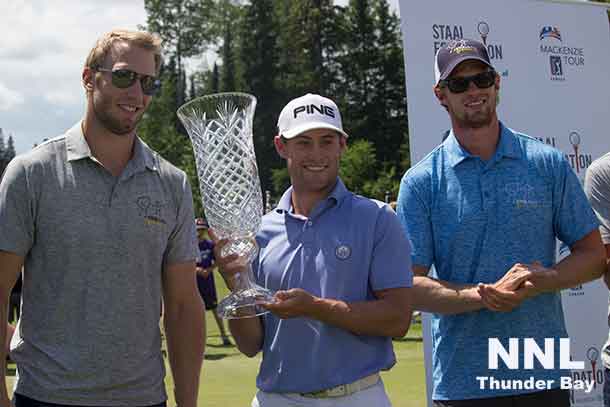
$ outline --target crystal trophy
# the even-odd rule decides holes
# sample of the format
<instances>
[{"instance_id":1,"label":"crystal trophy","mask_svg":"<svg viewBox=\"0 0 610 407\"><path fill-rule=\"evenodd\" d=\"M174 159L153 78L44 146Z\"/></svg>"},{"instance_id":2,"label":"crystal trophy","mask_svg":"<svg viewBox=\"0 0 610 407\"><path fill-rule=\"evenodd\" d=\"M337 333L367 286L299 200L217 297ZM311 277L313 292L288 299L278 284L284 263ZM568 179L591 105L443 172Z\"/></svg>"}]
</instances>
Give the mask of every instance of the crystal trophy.
<instances>
[{"instance_id":1,"label":"crystal trophy","mask_svg":"<svg viewBox=\"0 0 610 407\"><path fill-rule=\"evenodd\" d=\"M252 317L266 313L265 309L260 306L260 302L273 302L273 293L267 289L257 285L252 272L252 262L258 254L258 247L255 240L255 236L260 227L263 213L263 201L254 148L252 126L256 102L256 97L243 93L219 93L196 98L181 106L176 113L188 132L193 146L202 201L206 217L210 226L219 238L228 238L230 243L223 247L222 257L237 253L245 264L244 270L236 275L236 284L233 292L218 303L218 313L225 319Z\"/></svg>"}]
</instances>

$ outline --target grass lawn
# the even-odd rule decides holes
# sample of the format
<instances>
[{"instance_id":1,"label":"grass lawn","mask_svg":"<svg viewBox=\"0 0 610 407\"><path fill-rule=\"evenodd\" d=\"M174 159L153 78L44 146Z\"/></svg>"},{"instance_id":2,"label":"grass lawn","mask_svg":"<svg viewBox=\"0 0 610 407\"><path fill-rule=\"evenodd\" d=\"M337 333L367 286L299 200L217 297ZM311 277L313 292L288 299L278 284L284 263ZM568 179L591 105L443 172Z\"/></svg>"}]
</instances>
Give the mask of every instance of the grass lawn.
<instances>
[{"instance_id":1,"label":"grass lawn","mask_svg":"<svg viewBox=\"0 0 610 407\"><path fill-rule=\"evenodd\" d=\"M200 405L208 407L249 406L252 398L256 391L255 380L260 362L260 354L253 358L248 358L239 353L235 347L221 347L221 340L218 329L211 312L206 312L206 319L208 336L199 397ZM407 337L393 341L397 360L397 364L389 371L382 374L386 388L394 407L426 407L426 395L421 324L412 324ZM166 386L170 400L169 406L173 406L172 381L169 373L166 379ZM217 286L220 300L227 294L221 281Z\"/></svg>"},{"instance_id":2,"label":"grass lawn","mask_svg":"<svg viewBox=\"0 0 610 407\"><path fill-rule=\"evenodd\" d=\"M207 329L208 333L205 359L202 373L199 400L199 405L207 407L248 407L252 398L256 391L255 380L260 362L260 354L253 358L248 358L239 353L234 346L228 347L222 346L221 338L211 312L206 312ZM423 347L421 339L421 324L413 324L406 337L393 342L397 359L397 363L390 371L381 373L386 387L394 407L422 407L426 406L424 365L423 358ZM168 407L174 407L175 403L173 397L173 383L166 358L167 371L166 386L169 399ZM14 365L9 364L7 382L10 390L14 381ZM222 282L219 286L219 297L223 298L225 291L221 289Z\"/></svg>"},{"instance_id":3,"label":"grass lawn","mask_svg":"<svg viewBox=\"0 0 610 407\"><path fill-rule=\"evenodd\" d=\"M212 407L242 406L247 407L256 391L255 380L260 362L260 354L250 359L240 354L235 347L223 347L217 326L210 312L207 312L207 324L208 334L205 361L204 361L199 398L201 406ZM423 357L423 347L421 339L421 324L413 324L406 337L393 342L397 359L397 363L390 371L381 373L383 378L386 388L394 407L425 407L426 403L424 366ZM169 406L173 406L172 381L170 374L166 379L166 386L170 402Z\"/></svg>"}]
</instances>

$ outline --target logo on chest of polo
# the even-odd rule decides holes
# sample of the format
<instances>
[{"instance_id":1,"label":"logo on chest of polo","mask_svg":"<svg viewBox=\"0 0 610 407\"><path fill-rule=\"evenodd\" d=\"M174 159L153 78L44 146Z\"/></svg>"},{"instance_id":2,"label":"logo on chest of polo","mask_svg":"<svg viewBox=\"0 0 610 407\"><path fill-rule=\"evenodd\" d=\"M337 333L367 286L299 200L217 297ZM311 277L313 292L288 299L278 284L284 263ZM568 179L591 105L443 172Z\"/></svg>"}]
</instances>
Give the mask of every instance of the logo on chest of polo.
<instances>
[{"instance_id":1,"label":"logo on chest of polo","mask_svg":"<svg viewBox=\"0 0 610 407\"><path fill-rule=\"evenodd\" d=\"M351 248L348 245L342 244L335 248L335 255L337 259L342 260L346 260L350 258L352 252Z\"/></svg>"},{"instance_id":2,"label":"logo on chest of polo","mask_svg":"<svg viewBox=\"0 0 610 407\"><path fill-rule=\"evenodd\" d=\"M505 185L505 193L511 205L519 209L534 208L539 208L543 207L547 204L542 198L542 201L536 193L536 189L532 186L528 184L518 183L509 183Z\"/></svg>"},{"instance_id":3,"label":"logo on chest of polo","mask_svg":"<svg viewBox=\"0 0 610 407\"><path fill-rule=\"evenodd\" d=\"M143 219L145 224L150 225L168 225L164 218L163 220L162 213L162 209L167 205L160 201L151 199L148 195L139 196L136 200L136 205L138 209L138 213Z\"/></svg>"}]
</instances>

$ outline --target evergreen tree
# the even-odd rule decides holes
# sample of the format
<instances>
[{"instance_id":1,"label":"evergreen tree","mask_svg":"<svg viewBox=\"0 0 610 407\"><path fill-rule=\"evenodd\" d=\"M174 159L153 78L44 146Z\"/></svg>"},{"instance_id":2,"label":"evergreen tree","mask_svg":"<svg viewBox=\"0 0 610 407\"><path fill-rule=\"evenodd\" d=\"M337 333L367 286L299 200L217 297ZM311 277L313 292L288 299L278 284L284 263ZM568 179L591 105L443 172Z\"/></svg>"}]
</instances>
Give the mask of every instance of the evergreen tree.
<instances>
[{"instance_id":1,"label":"evergreen tree","mask_svg":"<svg viewBox=\"0 0 610 407\"><path fill-rule=\"evenodd\" d=\"M5 147L4 136L4 134L1 127L0 130L0 175L4 173L4 170L8 164L8 162L5 158L6 151Z\"/></svg>"},{"instance_id":2,"label":"evergreen tree","mask_svg":"<svg viewBox=\"0 0 610 407\"><path fill-rule=\"evenodd\" d=\"M244 7L243 17L240 23L241 30L238 51L240 56L240 69L245 91L255 95L257 99L257 106L253 126L254 141L262 189L265 191L273 189L276 195L281 193L284 189L278 190L273 182L272 173L272 168L280 168L284 165L275 151L273 139L277 132L276 123L278 114L282 106L282 95L276 85L276 79L278 72L277 25L274 17L274 0L256 0ZM278 183L279 188L284 187Z\"/></svg>"},{"instance_id":3,"label":"evergreen tree","mask_svg":"<svg viewBox=\"0 0 610 407\"><path fill-rule=\"evenodd\" d=\"M164 41L164 52L167 57L174 60L172 66L175 76L179 78L176 84L176 105L181 106L186 98L186 89L185 85L186 77L183 64L185 58L201 55L214 37L214 13L215 8L213 0L145 0L144 4L147 14L147 29L160 35Z\"/></svg>"},{"instance_id":4,"label":"evergreen tree","mask_svg":"<svg viewBox=\"0 0 610 407\"><path fill-rule=\"evenodd\" d=\"M340 8L333 5L332 0L303 0L301 1L287 1L277 2L276 12L281 29L278 36L279 52L279 87L285 90L285 100L310 92L333 96L332 85L339 75L339 67L336 58L339 41Z\"/></svg>"},{"instance_id":5,"label":"evergreen tree","mask_svg":"<svg viewBox=\"0 0 610 407\"><path fill-rule=\"evenodd\" d=\"M220 68L220 83L219 90L222 92L230 92L240 90L240 79L238 76L236 66L237 53L236 49L238 40L237 35L238 28L240 25L239 19L240 13L240 7L229 0L221 0L219 7L219 18L221 23L222 43L220 50L220 57L222 61L222 65Z\"/></svg>"},{"instance_id":6,"label":"evergreen tree","mask_svg":"<svg viewBox=\"0 0 610 407\"><path fill-rule=\"evenodd\" d=\"M390 12L389 6L386 0L373 0L373 9L375 32L377 37L378 63L379 70L372 80L373 84L371 101L374 108L371 120L376 126L370 129L375 132L374 138L376 146L378 161L383 162L396 166L400 165L402 157L400 153L401 144L408 142L408 129L404 67L400 28L398 17Z\"/></svg>"},{"instance_id":7,"label":"evergreen tree","mask_svg":"<svg viewBox=\"0 0 610 407\"><path fill-rule=\"evenodd\" d=\"M16 153L14 145L14 141L12 135L9 135L9 136L6 149L4 154L8 161L12 160L15 157Z\"/></svg>"},{"instance_id":8,"label":"evergreen tree","mask_svg":"<svg viewBox=\"0 0 610 407\"><path fill-rule=\"evenodd\" d=\"M178 79L173 64L176 62L172 59L161 71L162 91L153 98L138 128L138 136L164 158L187 173L192 189L196 214L202 214L201 202L191 143L188 138L177 130L178 119L176 113L178 107L176 103L176 96Z\"/></svg>"},{"instance_id":9,"label":"evergreen tree","mask_svg":"<svg viewBox=\"0 0 610 407\"><path fill-rule=\"evenodd\" d=\"M341 106L344 113L344 125L353 140L364 138L372 143L375 148L375 173L367 187L363 185L361 191L366 192L375 198L382 199L386 189L392 191L398 187L403 168L391 171L392 168L403 164L406 157L402 154L408 153L407 136L407 118L403 61L398 17L390 12L387 0L351 0L345 11L342 35L344 43L339 56L341 63L341 80L338 85L345 98ZM389 172L393 180L391 189L387 184Z\"/></svg>"},{"instance_id":10,"label":"evergreen tree","mask_svg":"<svg viewBox=\"0 0 610 407\"><path fill-rule=\"evenodd\" d=\"M0 127L0 179L8 163L16 156L13 139L12 135L9 135L8 139L8 143L9 144L5 145L4 134Z\"/></svg>"}]
</instances>

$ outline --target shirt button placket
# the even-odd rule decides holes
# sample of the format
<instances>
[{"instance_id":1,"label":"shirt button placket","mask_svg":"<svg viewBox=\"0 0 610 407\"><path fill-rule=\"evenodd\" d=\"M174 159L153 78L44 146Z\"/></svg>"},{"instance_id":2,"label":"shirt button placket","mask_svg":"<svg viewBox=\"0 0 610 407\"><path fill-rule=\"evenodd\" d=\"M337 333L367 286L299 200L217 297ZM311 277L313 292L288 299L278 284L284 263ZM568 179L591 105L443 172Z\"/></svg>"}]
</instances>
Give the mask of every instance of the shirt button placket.
<instances>
[{"instance_id":1,"label":"shirt button placket","mask_svg":"<svg viewBox=\"0 0 610 407\"><path fill-rule=\"evenodd\" d=\"M493 193L494 187L494 182L493 175L488 171L483 174L481 178L482 185L481 186L482 191L483 207L485 211L489 210L493 207L495 198Z\"/></svg>"},{"instance_id":2,"label":"shirt button placket","mask_svg":"<svg viewBox=\"0 0 610 407\"><path fill-rule=\"evenodd\" d=\"M313 221L309 220L305 220L303 227L303 241L302 239L304 249L305 257L305 262L309 262L311 258L313 250Z\"/></svg>"}]
</instances>

